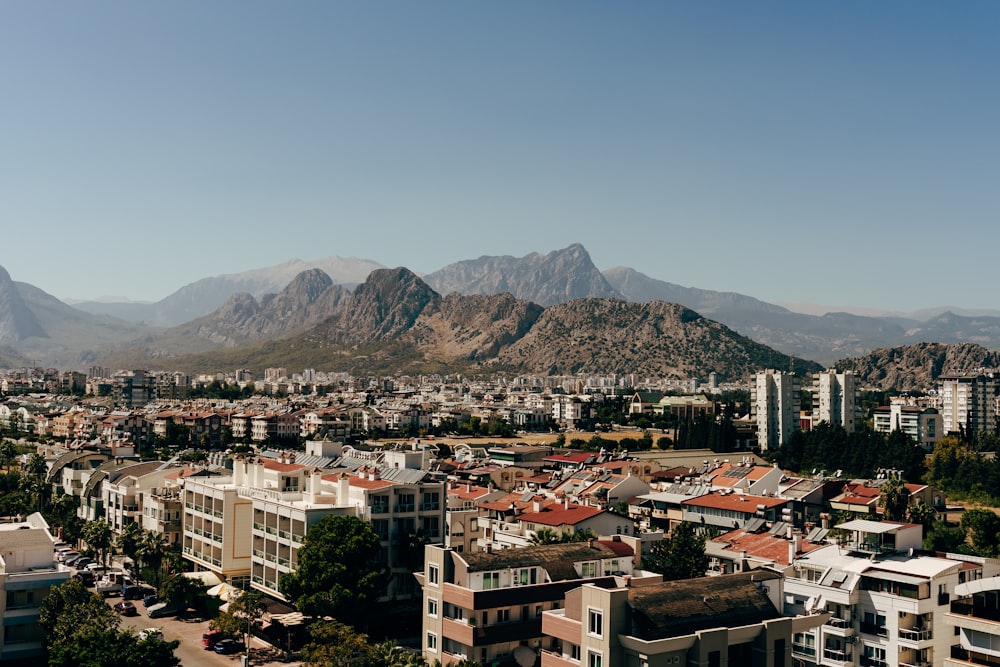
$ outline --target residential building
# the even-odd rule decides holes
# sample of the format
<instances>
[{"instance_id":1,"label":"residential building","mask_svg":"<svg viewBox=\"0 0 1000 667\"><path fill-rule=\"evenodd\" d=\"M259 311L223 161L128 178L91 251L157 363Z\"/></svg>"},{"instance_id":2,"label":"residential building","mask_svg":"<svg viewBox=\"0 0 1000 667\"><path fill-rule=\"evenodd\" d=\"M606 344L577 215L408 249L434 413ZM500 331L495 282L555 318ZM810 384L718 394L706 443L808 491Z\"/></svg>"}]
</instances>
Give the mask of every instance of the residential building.
<instances>
[{"instance_id":1,"label":"residential building","mask_svg":"<svg viewBox=\"0 0 1000 667\"><path fill-rule=\"evenodd\" d=\"M557 649L557 641L542 634L542 617L545 612L562 607L567 592L589 581L604 587L623 587L628 576L642 574L633 569L634 548L626 538L577 543L538 545L523 548L462 553L437 545L426 545L423 571L416 575L423 592L423 610L422 655L430 664L438 660L445 666L466 659L486 664L513 664L515 653L521 645L535 651Z\"/></svg>"},{"instance_id":2,"label":"residential building","mask_svg":"<svg viewBox=\"0 0 1000 667\"><path fill-rule=\"evenodd\" d=\"M802 665L868 665L874 667L893 667L943 665L955 642L955 632L945 621L950 611L949 603L959 584L1000 574L1000 563L987 559L954 554L930 555L920 551L922 532L920 525L858 519L834 526L846 536L839 542L800 555L785 572L785 614L826 611L833 616L822 627L797 634L793 640L792 657Z\"/></svg>"},{"instance_id":3,"label":"residential building","mask_svg":"<svg viewBox=\"0 0 1000 667\"><path fill-rule=\"evenodd\" d=\"M799 390L800 386L799 379L795 374L772 370L767 370L756 374L751 393L751 410L756 419L757 431L757 445L762 450L774 449L788 442L792 435L797 430L800 404Z\"/></svg>"},{"instance_id":4,"label":"residential building","mask_svg":"<svg viewBox=\"0 0 1000 667\"><path fill-rule=\"evenodd\" d=\"M953 643L948 654L943 657L943 667L966 667L972 666L994 667L1000 663L1000 576L984 578L973 578L974 570L966 573L965 579L956 586L954 592L955 596L944 619L947 627L952 628Z\"/></svg>"},{"instance_id":5,"label":"residential building","mask_svg":"<svg viewBox=\"0 0 1000 667\"><path fill-rule=\"evenodd\" d=\"M939 376L937 387L942 424L942 428L945 433L966 433L971 435L981 433L995 433L997 429L997 414L998 380L991 374L978 373L974 374L951 373Z\"/></svg>"},{"instance_id":6,"label":"residential building","mask_svg":"<svg viewBox=\"0 0 1000 667\"><path fill-rule=\"evenodd\" d=\"M792 664L793 637L821 626L830 614L800 615L784 618L781 611L783 599L781 576L772 572L755 571L746 573L676 581L643 582L632 580L628 587L609 587L586 583L566 594L564 608L544 611L542 617L541 667L597 667L682 665L686 667L773 667Z\"/></svg>"},{"instance_id":7,"label":"residential building","mask_svg":"<svg viewBox=\"0 0 1000 667\"><path fill-rule=\"evenodd\" d=\"M813 381L812 397L813 405L812 421L814 426L822 422L843 427L848 432L854 431L856 426L857 400L857 388L853 371L838 372L834 369L815 374Z\"/></svg>"},{"instance_id":8,"label":"residential building","mask_svg":"<svg viewBox=\"0 0 1000 667\"><path fill-rule=\"evenodd\" d=\"M36 512L22 521L0 524L0 636L0 665L37 665L44 655L44 630L39 623L39 609L52 587L60 585L70 578L72 570L56 562L54 547L55 542L42 516Z\"/></svg>"},{"instance_id":9,"label":"residential building","mask_svg":"<svg viewBox=\"0 0 1000 667\"><path fill-rule=\"evenodd\" d=\"M243 494L231 475L218 477L192 477L185 480L183 493L184 503L182 550L184 557L192 562L198 570L206 570L215 573L221 581L243 588L249 579L251 566L252 533L251 528L253 520L252 499Z\"/></svg>"},{"instance_id":10,"label":"residential building","mask_svg":"<svg viewBox=\"0 0 1000 667\"><path fill-rule=\"evenodd\" d=\"M937 409L930 407L922 407L894 401L888 406L881 406L875 409L873 415L873 430L883 433L889 433L895 431L901 431L906 434L918 444L929 450L933 449L934 445L945 433L942 416Z\"/></svg>"}]
</instances>

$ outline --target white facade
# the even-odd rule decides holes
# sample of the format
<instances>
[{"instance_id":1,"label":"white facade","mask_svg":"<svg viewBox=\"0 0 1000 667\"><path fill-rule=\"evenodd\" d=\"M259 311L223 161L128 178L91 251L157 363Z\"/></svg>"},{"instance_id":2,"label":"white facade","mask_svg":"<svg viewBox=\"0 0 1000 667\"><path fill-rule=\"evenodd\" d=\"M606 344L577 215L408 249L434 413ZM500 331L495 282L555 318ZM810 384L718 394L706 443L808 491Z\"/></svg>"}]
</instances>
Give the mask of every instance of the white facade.
<instances>
[{"instance_id":1,"label":"white facade","mask_svg":"<svg viewBox=\"0 0 1000 667\"><path fill-rule=\"evenodd\" d=\"M872 667L927 667L944 664L954 642L954 631L945 622L951 598L959 584L998 573L998 561L950 554L946 557L920 554L921 529L917 525L856 520L837 526L849 535L842 543L829 545L797 558L785 573L785 615L825 610L833 615L823 627L796 635L793 640L792 657L801 665L868 665Z\"/></svg>"},{"instance_id":2,"label":"white facade","mask_svg":"<svg viewBox=\"0 0 1000 667\"><path fill-rule=\"evenodd\" d=\"M973 375L951 374L938 377L938 392L943 429L945 433L957 433L962 431L972 434L983 432L995 432L997 425L997 407L996 403L998 384L994 377L987 375Z\"/></svg>"},{"instance_id":3,"label":"white facade","mask_svg":"<svg viewBox=\"0 0 1000 667\"><path fill-rule=\"evenodd\" d=\"M799 378L792 373L770 370L756 374L752 392L751 405L756 418L758 447L762 450L774 449L787 442L799 427Z\"/></svg>"},{"instance_id":4,"label":"white facade","mask_svg":"<svg viewBox=\"0 0 1000 667\"><path fill-rule=\"evenodd\" d=\"M849 432L854 431L856 426L856 404L857 388L854 374L850 371L841 373L831 370L816 375L813 384L813 420L814 424L822 422L841 426Z\"/></svg>"}]
</instances>

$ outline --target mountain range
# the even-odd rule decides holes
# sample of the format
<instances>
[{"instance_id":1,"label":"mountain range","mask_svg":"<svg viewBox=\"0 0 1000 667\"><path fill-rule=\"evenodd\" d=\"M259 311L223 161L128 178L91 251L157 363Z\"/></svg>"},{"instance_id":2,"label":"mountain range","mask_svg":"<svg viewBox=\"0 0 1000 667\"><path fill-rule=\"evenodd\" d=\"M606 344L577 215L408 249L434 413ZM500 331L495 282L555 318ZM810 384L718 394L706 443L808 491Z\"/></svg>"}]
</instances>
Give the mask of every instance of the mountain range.
<instances>
[{"instance_id":1,"label":"mountain range","mask_svg":"<svg viewBox=\"0 0 1000 667\"><path fill-rule=\"evenodd\" d=\"M67 368L99 363L115 367L147 367L183 363L196 367L211 363L262 366L253 359L278 359L280 349L298 359L320 350L353 368L391 366L390 352L424 368L460 363L553 372L659 372L680 376L715 370L727 378L745 372L744 363L788 368L789 356L828 365L880 349L925 343L972 344L994 349L1000 341L1000 318L990 315L965 316L946 311L921 319L902 316L865 316L842 313L807 315L739 293L704 290L660 281L625 266L599 271L582 245L575 244L561 250L522 257L490 256L459 262L420 277L404 268L388 269L371 260L333 257L309 263L296 260L272 267L198 280L153 304L86 302L70 306L25 283L16 283L0 267L0 363L15 365L38 363ZM709 355L711 337L725 337L726 346ZM699 335L693 331L709 322L722 327ZM573 325L556 328L555 317Z\"/></svg>"}]
</instances>

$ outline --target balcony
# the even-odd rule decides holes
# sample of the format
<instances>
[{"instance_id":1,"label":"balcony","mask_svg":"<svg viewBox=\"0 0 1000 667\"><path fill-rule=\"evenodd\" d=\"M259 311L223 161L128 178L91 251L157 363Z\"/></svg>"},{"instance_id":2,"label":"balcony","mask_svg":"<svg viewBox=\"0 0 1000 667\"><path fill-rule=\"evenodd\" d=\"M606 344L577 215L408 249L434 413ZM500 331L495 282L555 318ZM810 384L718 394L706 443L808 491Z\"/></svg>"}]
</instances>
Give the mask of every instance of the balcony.
<instances>
[{"instance_id":1,"label":"balcony","mask_svg":"<svg viewBox=\"0 0 1000 667\"><path fill-rule=\"evenodd\" d=\"M957 660L984 667L1000 667L1000 658L991 657L985 654L967 650L959 646L951 646L950 659Z\"/></svg>"},{"instance_id":2,"label":"balcony","mask_svg":"<svg viewBox=\"0 0 1000 667\"><path fill-rule=\"evenodd\" d=\"M849 653L842 649L830 648L824 648L823 653L823 660L833 662L845 664L849 663L853 663L853 656Z\"/></svg>"},{"instance_id":3,"label":"balcony","mask_svg":"<svg viewBox=\"0 0 1000 667\"><path fill-rule=\"evenodd\" d=\"M394 512L398 514L399 513L409 513L415 511L415 505L412 503L399 503L394 506Z\"/></svg>"},{"instance_id":4,"label":"balcony","mask_svg":"<svg viewBox=\"0 0 1000 667\"><path fill-rule=\"evenodd\" d=\"M428 502L421 504L421 511L435 511L440 509L440 502Z\"/></svg>"},{"instance_id":5,"label":"balcony","mask_svg":"<svg viewBox=\"0 0 1000 667\"><path fill-rule=\"evenodd\" d=\"M898 638L901 640L911 642L920 642L932 639L932 630L928 628L900 628L898 631Z\"/></svg>"},{"instance_id":6,"label":"balcony","mask_svg":"<svg viewBox=\"0 0 1000 667\"><path fill-rule=\"evenodd\" d=\"M950 612L953 614L991 621L1000 622L1000 609L973 603L965 602L955 601L950 603Z\"/></svg>"},{"instance_id":7,"label":"balcony","mask_svg":"<svg viewBox=\"0 0 1000 667\"><path fill-rule=\"evenodd\" d=\"M800 644L792 643L792 655L804 657L810 660L814 660L816 656L816 647L804 644Z\"/></svg>"},{"instance_id":8,"label":"balcony","mask_svg":"<svg viewBox=\"0 0 1000 667\"><path fill-rule=\"evenodd\" d=\"M850 620L834 617L832 617L826 622L824 630L830 634L845 637L853 636L854 631Z\"/></svg>"},{"instance_id":9,"label":"balcony","mask_svg":"<svg viewBox=\"0 0 1000 667\"><path fill-rule=\"evenodd\" d=\"M861 622L860 629L862 633L883 637L888 637L887 628L883 625L879 625L872 623Z\"/></svg>"},{"instance_id":10,"label":"balcony","mask_svg":"<svg viewBox=\"0 0 1000 667\"><path fill-rule=\"evenodd\" d=\"M889 667L889 663L885 659L872 657L868 656L861 656L860 663L861 667Z\"/></svg>"}]
</instances>

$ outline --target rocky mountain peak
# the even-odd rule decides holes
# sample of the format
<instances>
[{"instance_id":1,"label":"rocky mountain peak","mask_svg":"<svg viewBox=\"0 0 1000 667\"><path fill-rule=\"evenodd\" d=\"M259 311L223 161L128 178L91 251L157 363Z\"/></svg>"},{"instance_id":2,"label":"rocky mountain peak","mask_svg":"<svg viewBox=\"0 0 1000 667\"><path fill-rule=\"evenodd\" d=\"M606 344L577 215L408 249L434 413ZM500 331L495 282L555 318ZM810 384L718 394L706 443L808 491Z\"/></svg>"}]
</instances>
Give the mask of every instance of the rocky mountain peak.
<instances>
[{"instance_id":1,"label":"rocky mountain peak","mask_svg":"<svg viewBox=\"0 0 1000 667\"><path fill-rule=\"evenodd\" d=\"M16 343L30 337L45 337L45 331L29 308L25 304L16 284L11 278L6 269L0 266L0 343L7 344Z\"/></svg>"}]
</instances>

